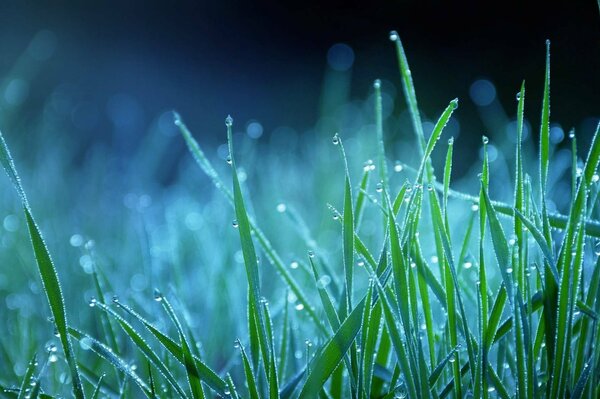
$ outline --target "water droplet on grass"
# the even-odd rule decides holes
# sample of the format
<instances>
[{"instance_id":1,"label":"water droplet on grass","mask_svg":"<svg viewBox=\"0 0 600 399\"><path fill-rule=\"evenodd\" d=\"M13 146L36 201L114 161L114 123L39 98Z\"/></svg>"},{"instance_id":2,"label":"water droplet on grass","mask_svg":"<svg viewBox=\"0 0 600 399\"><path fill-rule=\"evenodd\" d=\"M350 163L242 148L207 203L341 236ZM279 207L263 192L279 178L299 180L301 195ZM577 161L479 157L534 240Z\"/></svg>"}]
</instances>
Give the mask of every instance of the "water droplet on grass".
<instances>
[{"instance_id":1,"label":"water droplet on grass","mask_svg":"<svg viewBox=\"0 0 600 399\"><path fill-rule=\"evenodd\" d=\"M484 135L483 137L482 135L482 142L483 144L487 144L489 143L489 139L488 137Z\"/></svg>"},{"instance_id":2,"label":"water droplet on grass","mask_svg":"<svg viewBox=\"0 0 600 399\"><path fill-rule=\"evenodd\" d=\"M568 136L570 139L574 139L575 137L575 131L573 130L571 130L568 135Z\"/></svg>"},{"instance_id":3,"label":"water droplet on grass","mask_svg":"<svg viewBox=\"0 0 600 399\"><path fill-rule=\"evenodd\" d=\"M156 289L154 291L154 300L158 302L161 302L163 299L163 295L160 290Z\"/></svg>"},{"instance_id":4,"label":"water droplet on grass","mask_svg":"<svg viewBox=\"0 0 600 399\"><path fill-rule=\"evenodd\" d=\"M448 145L452 146L454 142L454 137L450 137L448 140Z\"/></svg>"},{"instance_id":5,"label":"water droplet on grass","mask_svg":"<svg viewBox=\"0 0 600 399\"><path fill-rule=\"evenodd\" d=\"M373 84L374 89L380 89L381 87L381 83L380 79L376 79Z\"/></svg>"},{"instance_id":6,"label":"water droplet on grass","mask_svg":"<svg viewBox=\"0 0 600 399\"><path fill-rule=\"evenodd\" d=\"M229 154L226 158L226 163L230 165L232 164L232 159L230 155Z\"/></svg>"},{"instance_id":7,"label":"water droplet on grass","mask_svg":"<svg viewBox=\"0 0 600 399\"><path fill-rule=\"evenodd\" d=\"M287 208L285 204L283 203L279 203L276 208L277 212L282 213L284 213L285 212Z\"/></svg>"},{"instance_id":8,"label":"water droplet on grass","mask_svg":"<svg viewBox=\"0 0 600 399\"><path fill-rule=\"evenodd\" d=\"M237 220L233 220L232 222L232 226L235 228L238 228L239 226L239 224Z\"/></svg>"},{"instance_id":9,"label":"water droplet on grass","mask_svg":"<svg viewBox=\"0 0 600 399\"><path fill-rule=\"evenodd\" d=\"M231 115L228 115L225 119L225 124L227 127L231 127L233 124L233 117L232 119Z\"/></svg>"},{"instance_id":10,"label":"water droplet on grass","mask_svg":"<svg viewBox=\"0 0 600 399\"><path fill-rule=\"evenodd\" d=\"M335 145L338 145L340 141L338 133L335 133L332 139L332 143Z\"/></svg>"},{"instance_id":11,"label":"water droplet on grass","mask_svg":"<svg viewBox=\"0 0 600 399\"><path fill-rule=\"evenodd\" d=\"M89 302L90 303L88 303L90 307L95 307L97 302L96 298L94 297L92 297Z\"/></svg>"},{"instance_id":12,"label":"water droplet on grass","mask_svg":"<svg viewBox=\"0 0 600 399\"><path fill-rule=\"evenodd\" d=\"M308 251L308 255L310 258L314 258L315 255L313 251L311 250Z\"/></svg>"},{"instance_id":13,"label":"water droplet on grass","mask_svg":"<svg viewBox=\"0 0 600 399\"><path fill-rule=\"evenodd\" d=\"M519 93L518 91L516 95L516 100L517 102L520 101L521 95L520 91Z\"/></svg>"},{"instance_id":14,"label":"water droplet on grass","mask_svg":"<svg viewBox=\"0 0 600 399\"><path fill-rule=\"evenodd\" d=\"M389 39L394 42L398 40L399 38L399 37L398 33L394 30L391 30L389 34Z\"/></svg>"},{"instance_id":15,"label":"water droplet on grass","mask_svg":"<svg viewBox=\"0 0 600 399\"><path fill-rule=\"evenodd\" d=\"M378 192L382 192L383 190L383 185L380 181L379 183L377 183L376 187L376 191Z\"/></svg>"},{"instance_id":16,"label":"water droplet on grass","mask_svg":"<svg viewBox=\"0 0 600 399\"><path fill-rule=\"evenodd\" d=\"M394 166L394 171L398 173L402 171L403 169L403 168L402 164L398 161L397 160Z\"/></svg>"},{"instance_id":17,"label":"water droplet on grass","mask_svg":"<svg viewBox=\"0 0 600 399\"><path fill-rule=\"evenodd\" d=\"M295 309L298 311L302 311L304 308L304 304L300 303L299 302L296 306L295 304Z\"/></svg>"}]
</instances>

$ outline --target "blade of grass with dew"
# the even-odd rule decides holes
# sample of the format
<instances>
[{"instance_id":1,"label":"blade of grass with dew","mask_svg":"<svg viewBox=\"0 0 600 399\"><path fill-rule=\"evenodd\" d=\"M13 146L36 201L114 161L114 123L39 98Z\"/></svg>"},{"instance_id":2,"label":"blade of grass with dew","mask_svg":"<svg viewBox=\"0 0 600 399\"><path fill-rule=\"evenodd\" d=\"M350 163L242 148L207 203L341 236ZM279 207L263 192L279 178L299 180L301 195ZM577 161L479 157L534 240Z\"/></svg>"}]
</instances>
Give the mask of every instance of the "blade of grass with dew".
<instances>
[{"instance_id":1,"label":"blade of grass with dew","mask_svg":"<svg viewBox=\"0 0 600 399\"><path fill-rule=\"evenodd\" d=\"M37 355L34 354L27 367L25 371L19 391L18 395L18 399L23 399L27 396L28 397L29 392L31 384L34 378L34 374L36 370L38 363L37 359Z\"/></svg>"},{"instance_id":2,"label":"blade of grass with dew","mask_svg":"<svg viewBox=\"0 0 600 399\"><path fill-rule=\"evenodd\" d=\"M152 396L148 386L144 382L137 374L134 369L131 368L125 360L118 356L106 345L84 333L70 327L68 329L68 333L79 342L82 342L98 355L107 361L120 371L128 376L140 389L147 398L152 398Z\"/></svg>"},{"instance_id":3,"label":"blade of grass with dew","mask_svg":"<svg viewBox=\"0 0 600 399\"><path fill-rule=\"evenodd\" d=\"M392 306L387 297L384 288L379 284L376 285L379 293L380 301L383 311L386 324L395 350L396 356L405 379L408 384L409 396L414 398L419 397L417 393L416 380L413 375L412 370L416 370L411 364L402 341L398 327L397 328L398 322L392 310Z\"/></svg>"},{"instance_id":4,"label":"blade of grass with dew","mask_svg":"<svg viewBox=\"0 0 600 399\"><path fill-rule=\"evenodd\" d=\"M241 354L246 378L246 382L249 393L249 399L259 399L260 397L257 386L256 379L249 360L247 355L243 346L238 342L239 347Z\"/></svg>"},{"instance_id":5,"label":"blade of grass with dew","mask_svg":"<svg viewBox=\"0 0 600 399\"><path fill-rule=\"evenodd\" d=\"M0 163L11 181L21 200L25 215L38 269L49 305L56 330L60 336L60 340L70 371L72 382L72 390L76 399L84 399L85 396L77 367L77 363L67 331L68 325L64 300L58 274L38 226L33 217L27 198L23 189L11 155L3 136L0 131Z\"/></svg>"},{"instance_id":6,"label":"blade of grass with dew","mask_svg":"<svg viewBox=\"0 0 600 399\"><path fill-rule=\"evenodd\" d=\"M354 269L354 229L353 208L352 191L347 160L342 141L336 132L332 142L339 147L343 159L345 174L344 192L343 225L342 232L343 238L342 245L345 280L346 304L347 314L352 308L353 281Z\"/></svg>"},{"instance_id":7,"label":"blade of grass with dew","mask_svg":"<svg viewBox=\"0 0 600 399\"><path fill-rule=\"evenodd\" d=\"M334 304L326 288L325 280L320 276L314 263L312 258L309 257L309 261L313 271L314 280L319 294L324 311L332 331L333 332L338 331L340 324L340 318L337 312Z\"/></svg>"},{"instance_id":8,"label":"blade of grass with dew","mask_svg":"<svg viewBox=\"0 0 600 399\"><path fill-rule=\"evenodd\" d=\"M427 282L424 276L423 269L430 269L422 255L420 242L417 238L414 243L413 248L413 253L417 267L417 276L420 295L420 299L425 319L426 332L429 351L429 357L431 368L436 363L434 335L433 312L430 300Z\"/></svg>"},{"instance_id":9,"label":"blade of grass with dew","mask_svg":"<svg viewBox=\"0 0 600 399\"><path fill-rule=\"evenodd\" d=\"M233 196L242 250L248 281L250 304L257 326L259 343L263 358L263 362L266 370L268 367L269 360L273 354L266 330L265 320L262 313L258 309L261 297L260 290L260 278L256 253L251 234L251 227L246 210L239 180L233 148L232 130L233 120L229 115L226 120L228 146L231 162L233 182Z\"/></svg>"},{"instance_id":10,"label":"blade of grass with dew","mask_svg":"<svg viewBox=\"0 0 600 399\"><path fill-rule=\"evenodd\" d=\"M281 378L284 379L286 374L288 347L289 346L288 339L290 331L289 311L289 307L287 299L287 291L286 293L284 301L282 328L279 355L279 362L278 369L279 369Z\"/></svg>"},{"instance_id":11,"label":"blade of grass with dew","mask_svg":"<svg viewBox=\"0 0 600 399\"><path fill-rule=\"evenodd\" d=\"M486 335L488 330L488 317L489 313L488 286L485 253L485 238L487 218L486 204L483 195L483 191L488 189L489 185L489 160L487 147L489 140L486 136L482 136L483 154L483 158L481 176L481 186L479 192L478 204L479 216L479 236L478 255L479 265L478 276L479 286L477 291L479 306L479 317L481 321L481 328L480 335ZM487 366L489 349L492 345L486 345L482 343L480 346L480 352L477 366L475 386L475 394L481 394L485 399L489 398L488 387ZM481 380L477 381L478 377Z\"/></svg>"},{"instance_id":12,"label":"blade of grass with dew","mask_svg":"<svg viewBox=\"0 0 600 399\"><path fill-rule=\"evenodd\" d=\"M159 292L155 292L155 300L159 301L173 323L178 333L181 347L181 355L186 372L186 375L193 399L204 399L205 396L198 370L186 336L181 323L175 313L169 301Z\"/></svg>"},{"instance_id":13,"label":"blade of grass with dew","mask_svg":"<svg viewBox=\"0 0 600 399\"><path fill-rule=\"evenodd\" d=\"M99 302L94 305L104 311L104 314L110 315L123 330L132 341L137 349L145 356L149 363L156 368L159 372L175 390L181 398L187 398L187 395L177 382L176 378L172 374L168 367L162 362L156 353L135 329L135 328L112 309L104 304Z\"/></svg>"},{"instance_id":14,"label":"blade of grass with dew","mask_svg":"<svg viewBox=\"0 0 600 399\"><path fill-rule=\"evenodd\" d=\"M98 380L97 384L96 385L92 394L91 399L98 399L99 395L101 391L102 382L105 376L103 373Z\"/></svg>"},{"instance_id":15,"label":"blade of grass with dew","mask_svg":"<svg viewBox=\"0 0 600 399\"><path fill-rule=\"evenodd\" d=\"M571 343L573 303L576 295L583 258L583 241L584 236L581 234L582 224L579 224L578 230L575 234L576 240L573 247L569 250L574 252L572 267L566 266L562 269L558 298L558 311L556 329L556 343L552 368L553 372L551 380L551 386L550 393L551 397L563 397L566 387L566 383L570 360L571 355L568 347ZM585 179L583 178L581 184L585 184Z\"/></svg>"},{"instance_id":16,"label":"blade of grass with dew","mask_svg":"<svg viewBox=\"0 0 600 399\"><path fill-rule=\"evenodd\" d=\"M429 386L433 389L441 375L446 365L454 359L455 353L459 350L459 346L456 346L450 351L446 357L442 359L439 363L433 370L430 375L428 380Z\"/></svg>"},{"instance_id":17,"label":"blade of grass with dew","mask_svg":"<svg viewBox=\"0 0 600 399\"><path fill-rule=\"evenodd\" d=\"M308 301L306 296L296 281L289 272L281 258L269 241L253 220L249 220L250 225L266 255L276 268L278 273L282 278L290 289L297 297L299 302L303 304L306 311L309 316L323 333L327 334L327 328L315 312L313 307ZM222 192L232 207L235 207L234 202L234 197L230 190L226 187L221 179L181 118L178 113L174 113L175 124L179 129L183 137L190 152L193 156L200 168L211 180L214 186Z\"/></svg>"},{"instance_id":18,"label":"blade of grass with dew","mask_svg":"<svg viewBox=\"0 0 600 399\"><path fill-rule=\"evenodd\" d=\"M371 304L372 302L373 281L370 281L365 299L365 305L363 310L360 343L360 347L361 349L359 359L358 374L360 377L358 380L358 386L357 391L360 398L367 397L365 386L364 372L365 366L365 359L367 362L371 360L366 357L365 348L368 338L368 334L372 308Z\"/></svg>"},{"instance_id":19,"label":"blade of grass with dew","mask_svg":"<svg viewBox=\"0 0 600 399\"><path fill-rule=\"evenodd\" d=\"M101 322L107 341L116 353L119 354L119 348L114 331L110 322L107 315L103 313L100 317L101 317ZM100 281L96 265L94 263L92 271L92 276L97 297L97 301L102 304L106 303L104 294L105 290Z\"/></svg>"},{"instance_id":20,"label":"blade of grass with dew","mask_svg":"<svg viewBox=\"0 0 600 399\"><path fill-rule=\"evenodd\" d=\"M266 300L261 300L260 304L262 308L264 315L269 341L270 339L271 348L273 348L273 354L270 358L268 364L267 376L268 380L269 394L269 399L279 399L279 383L278 376L277 361L274 355L275 345L273 331L273 325L269 305Z\"/></svg>"},{"instance_id":21,"label":"blade of grass with dew","mask_svg":"<svg viewBox=\"0 0 600 399\"><path fill-rule=\"evenodd\" d=\"M370 172L370 170L365 169L362 176L354 208L355 209L354 216L354 220L355 230L359 231L361 221L364 209L366 192L368 187Z\"/></svg>"},{"instance_id":22,"label":"blade of grass with dew","mask_svg":"<svg viewBox=\"0 0 600 399\"><path fill-rule=\"evenodd\" d=\"M584 318L580 329L577 352L574 365L574 375L581 375L585 356L586 356L586 348L588 340L589 320ZM588 290L585 304L590 308L592 308L597 300L598 290L600 283L600 256L599 256L594 267Z\"/></svg>"},{"instance_id":23,"label":"blade of grass with dew","mask_svg":"<svg viewBox=\"0 0 600 399\"><path fill-rule=\"evenodd\" d=\"M118 308L123 310L141 323L163 346L173 356L183 365L184 361L182 353L182 348L176 342L156 328L149 322L128 306L120 302ZM194 358L198 372L199 378L220 395L224 395L227 384L222 378L217 375L214 371L198 358Z\"/></svg>"}]
</instances>

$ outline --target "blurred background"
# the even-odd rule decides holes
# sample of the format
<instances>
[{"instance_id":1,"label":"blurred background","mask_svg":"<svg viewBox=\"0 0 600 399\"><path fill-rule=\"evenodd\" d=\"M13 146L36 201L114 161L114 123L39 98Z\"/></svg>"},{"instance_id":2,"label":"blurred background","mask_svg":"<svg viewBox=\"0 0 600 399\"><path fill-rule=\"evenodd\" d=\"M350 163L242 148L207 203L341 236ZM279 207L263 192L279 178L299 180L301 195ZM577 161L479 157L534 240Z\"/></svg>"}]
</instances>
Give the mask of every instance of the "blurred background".
<instances>
[{"instance_id":1,"label":"blurred background","mask_svg":"<svg viewBox=\"0 0 600 399\"><path fill-rule=\"evenodd\" d=\"M90 332L100 327L85 304L95 293L90 275L95 266L110 281L109 294L119 295L151 315L160 313L151 298L154 287L176 295L188 322L202 342L225 342L229 351L215 344L202 349L209 363L221 372L232 365L233 338L244 335L246 289L227 282L245 280L237 232L231 226L233 212L194 163L173 123L172 109L178 111L224 179L229 182L224 117L233 115L239 171L248 193L249 206L298 281L311 281L305 265L307 248L315 249L332 270L341 270L339 227L325 204L341 207L342 164L330 138L338 131L345 142L354 184L359 180L365 162L375 157L373 80L382 79L384 128L390 171L396 159L417 167L414 136L401 88L394 47L388 38L389 30L397 29L406 49L427 134L449 101L458 97L461 103L444 132L443 141L455 136L454 188L476 194L481 156L481 135L489 136L493 197L502 201L511 198L517 90L526 79L525 167L534 178L545 62L545 39L552 41L551 134L554 156L549 186L552 210L565 211L570 199L571 154L568 133L574 127L581 160L600 117L600 30L598 4L593 0L570 2L522 2L359 1L246 2L226 1L135 2L11 1L0 4L0 127L12 151L34 211L59 269L72 323ZM0 176L0 317L3 321L0 342L0 383L22 374L31 353L54 339L51 328L40 328L48 314L18 201L5 178ZM371 207L359 231L376 254L381 240L377 207ZM274 316L278 321L285 289L267 264L264 295L274 302ZM470 204L452 203L464 211L453 213L459 226L467 220ZM394 191L411 175L405 171L392 176ZM434 152L434 165L441 168L445 148ZM60 391L60 383L65 367L56 369L55 389ZM314 284L305 288L314 296ZM476 275L464 274L468 282Z\"/></svg>"}]
</instances>

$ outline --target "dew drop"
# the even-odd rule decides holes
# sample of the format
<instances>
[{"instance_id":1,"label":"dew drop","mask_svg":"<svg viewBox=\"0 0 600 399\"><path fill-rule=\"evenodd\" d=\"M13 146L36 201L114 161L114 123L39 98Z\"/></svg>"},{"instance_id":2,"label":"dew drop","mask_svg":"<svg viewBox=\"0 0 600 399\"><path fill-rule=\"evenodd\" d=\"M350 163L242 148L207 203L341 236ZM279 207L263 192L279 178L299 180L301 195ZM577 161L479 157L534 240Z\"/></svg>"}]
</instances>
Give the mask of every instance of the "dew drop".
<instances>
[{"instance_id":1,"label":"dew drop","mask_svg":"<svg viewBox=\"0 0 600 399\"><path fill-rule=\"evenodd\" d=\"M380 181L379 183L377 183L376 187L376 191L378 192L382 192L383 190L383 185Z\"/></svg>"},{"instance_id":2,"label":"dew drop","mask_svg":"<svg viewBox=\"0 0 600 399\"><path fill-rule=\"evenodd\" d=\"M230 155L229 154L226 158L226 160L227 164L231 165L232 163L232 159Z\"/></svg>"},{"instance_id":3,"label":"dew drop","mask_svg":"<svg viewBox=\"0 0 600 399\"><path fill-rule=\"evenodd\" d=\"M489 139L488 137L484 135L483 137L482 135L482 142L483 144L487 144L489 143Z\"/></svg>"},{"instance_id":4,"label":"dew drop","mask_svg":"<svg viewBox=\"0 0 600 399\"><path fill-rule=\"evenodd\" d=\"M510 267L506 269L506 271L509 275L510 274L513 272L513 268Z\"/></svg>"},{"instance_id":5,"label":"dew drop","mask_svg":"<svg viewBox=\"0 0 600 399\"><path fill-rule=\"evenodd\" d=\"M160 290L156 289L154 291L154 300L157 302L161 302L163 299L163 295Z\"/></svg>"},{"instance_id":6,"label":"dew drop","mask_svg":"<svg viewBox=\"0 0 600 399\"><path fill-rule=\"evenodd\" d=\"M381 83L380 79L376 79L373 84L374 89L378 90L379 89L381 88Z\"/></svg>"},{"instance_id":7,"label":"dew drop","mask_svg":"<svg viewBox=\"0 0 600 399\"><path fill-rule=\"evenodd\" d=\"M568 135L568 136L570 139L574 139L575 137L575 131L573 130L571 130Z\"/></svg>"},{"instance_id":8,"label":"dew drop","mask_svg":"<svg viewBox=\"0 0 600 399\"><path fill-rule=\"evenodd\" d=\"M451 146L454 144L454 138L453 136L449 138L448 141L448 145Z\"/></svg>"},{"instance_id":9,"label":"dew drop","mask_svg":"<svg viewBox=\"0 0 600 399\"><path fill-rule=\"evenodd\" d=\"M516 96L516 100L517 102L520 101L521 97L521 93L519 92L517 92Z\"/></svg>"},{"instance_id":10,"label":"dew drop","mask_svg":"<svg viewBox=\"0 0 600 399\"><path fill-rule=\"evenodd\" d=\"M479 210L479 205L476 203L475 203L471 205L471 211L476 212Z\"/></svg>"},{"instance_id":11,"label":"dew drop","mask_svg":"<svg viewBox=\"0 0 600 399\"><path fill-rule=\"evenodd\" d=\"M299 267L299 263L296 261L292 261L290 264L290 268L293 269L297 269Z\"/></svg>"},{"instance_id":12,"label":"dew drop","mask_svg":"<svg viewBox=\"0 0 600 399\"><path fill-rule=\"evenodd\" d=\"M90 307L95 307L97 302L96 298L94 297L92 297L89 301L88 303Z\"/></svg>"},{"instance_id":13,"label":"dew drop","mask_svg":"<svg viewBox=\"0 0 600 399\"><path fill-rule=\"evenodd\" d=\"M389 34L389 39L394 42L398 40L399 38L399 37L398 33L394 30L391 30Z\"/></svg>"},{"instance_id":14,"label":"dew drop","mask_svg":"<svg viewBox=\"0 0 600 399\"><path fill-rule=\"evenodd\" d=\"M233 117L232 119L231 115L228 115L225 119L225 124L227 127L231 127L233 124Z\"/></svg>"},{"instance_id":15,"label":"dew drop","mask_svg":"<svg viewBox=\"0 0 600 399\"><path fill-rule=\"evenodd\" d=\"M279 203L276 208L277 212L282 213L284 213L285 212L287 208L285 204L283 203Z\"/></svg>"},{"instance_id":16,"label":"dew drop","mask_svg":"<svg viewBox=\"0 0 600 399\"><path fill-rule=\"evenodd\" d=\"M598 239L595 244L594 249L594 251L595 255L600 256L600 239Z\"/></svg>"},{"instance_id":17,"label":"dew drop","mask_svg":"<svg viewBox=\"0 0 600 399\"><path fill-rule=\"evenodd\" d=\"M357 262L357 266L359 267L363 267L365 264L366 263L362 260L360 260Z\"/></svg>"},{"instance_id":18,"label":"dew drop","mask_svg":"<svg viewBox=\"0 0 600 399\"><path fill-rule=\"evenodd\" d=\"M51 363L56 363L58 360L58 356L55 354L53 353L49 355L48 360Z\"/></svg>"},{"instance_id":19,"label":"dew drop","mask_svg":"<svg viewBox=\"0 0 600 399\"><path fill-rule=\"evenodd\" d=\"M308 255L310 258L314 258L315 255L313 251L311 250L308 251Z\"/></svg>"},{"instance_id":20,"label":"dew drop","mask_svg":"<svg viewBox=\"0 0 600 399\"><path fill-rule=\"evenodd\" d=\"M317 286L317 288L324 288L330 284L331 282L331 277L328 275L323 275L318 279L316 284Z\"/></svg>"},{"instance_id":21,"label":"dew drop","mask_svg":"<svg viewBox=\"0 0 600 399\"><path fill-rule=\"evenodd\" d=\"M598 183L596 182L600 181L600 175L596 174L594 174L593 176L592 174L591 182L594 183Z\"/></svg>"},{"instance_id":22,"label":"dew drop","mask_svg":"<svg viewBox=\"0 0 600 399\"><path fill-rule=\"evenodd\" d=\"M239 224L237 220L233 220L232 222L232 226L235 228L238 228L239 226Z\"/></svg>"},{"instance_id":23,"label":"dew drop","mask_svg":"<svg viewBox=\"0 0 600 399\"><path fill-rule=\"evenodd\" d=\"M338 145L340 141L338 133L335 133L332 139L332 143L335 145Z\"/></svg>"},{"instance_id":24,"label":"dew drop","mask_svg":"<svg viewBox=\"0 0 600 399\"><path fill-rule=\"evenodd\" d=\"M304 309L304 305L305 304L299 303L295 305L295 309L298 311L302 311Z\"/></svg>"},{"instance_id":25,"label":"dew drop","mask_svg":"<svg viewBox=\"0 0 600 399\"><path fill-rule=\"evenodd\" d=\"M432 190L433 192L433 185L430 183L428 183L427 186L427 190L431 192Z\"/></svg>"},{"instance_id":26,"label":"dew drop","mask_svg":"<svg viewBox=\"0 0 600 399\"><path fill-rule=\"evenodd\" d=\"M112 298L113 303L118 304L119 302L119 297L116 295L115 294Z\"/></svg>"},{"instance_id":27,"label":"dew drop","mask_svg":"<svg viewBox=\"0 0 600 399\"><path fill-rule=\"evenodd\" d=\"M396 161L396 162L394 166L394 171L397 173L401 172L403 169L403 167L401 163L399 162L401 161Z\"/></svg>"}]
</instances>

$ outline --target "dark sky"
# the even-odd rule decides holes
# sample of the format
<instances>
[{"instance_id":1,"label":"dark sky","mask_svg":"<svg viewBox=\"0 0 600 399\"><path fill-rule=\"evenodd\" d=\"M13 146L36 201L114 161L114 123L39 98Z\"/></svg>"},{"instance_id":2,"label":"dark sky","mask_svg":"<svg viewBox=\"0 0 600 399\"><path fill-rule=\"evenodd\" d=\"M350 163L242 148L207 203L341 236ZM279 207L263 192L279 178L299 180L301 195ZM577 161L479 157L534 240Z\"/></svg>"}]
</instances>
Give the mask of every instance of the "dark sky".
<instances>
[{"instance_id":1,"label":"dark sky","mask_svg":"<svg viewBox=\"0 0 600 399\"><path fill-rule=\"evenodd\" d=\"M438 115L451 98L460 97L463 116L480 135L475 109L467 105L469 85L477 78L487 77L495 83L501 101L511 106L522 79L528 80L530 119L538 121L543 76L545 39L552 40L552 116L566 127L575 126L584 118L599 115L600 28L598 6L595 0L546 2L420 1L253 1L226 1L115 2L110 1L54 2L4 2L0 7L0 74L9 71L36 32L46 28L56 35L56 51L31 84L31 96L43 98L61 85L76 88L80 100L96 106L102 116L111 97L123 93L135 99L144 121L168 109L177 109L197 132L222 134L223 117L229 113L242 120L256 118L262 122L267 132L278 125L289 125L301 131L313 125L317 119L327 51L334 44L340 42L350 45L357 55L352 74L352 98L366 98L374 78L380 77L399 83L394 50L387 37L391 28L398 31L406 47L422 108L430 115ZM91 134L102 136L110 125L100 116Z\"/></svg>"}]
</instances>

